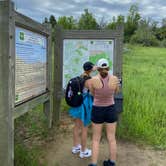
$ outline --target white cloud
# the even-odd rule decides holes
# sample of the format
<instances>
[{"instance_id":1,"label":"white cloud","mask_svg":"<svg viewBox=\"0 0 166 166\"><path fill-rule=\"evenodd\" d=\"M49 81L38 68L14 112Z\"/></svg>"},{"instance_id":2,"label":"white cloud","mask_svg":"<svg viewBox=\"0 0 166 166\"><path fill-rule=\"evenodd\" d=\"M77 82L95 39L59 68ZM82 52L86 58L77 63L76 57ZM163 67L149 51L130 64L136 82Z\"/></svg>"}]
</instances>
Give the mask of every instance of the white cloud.
<instances>
[{"instance_id":1,"label":"white cloud","mask_svg":"<svg viewBox=\"0 0 166 166\"><path fill-rule=\"evenodd\" d=\"M120 0L122 1L118 0L103 0L104 2L111 3L116 3L127 4L132 2L132 0Z\"/></svg>"},{"instance_id":2,"label":"white cloud","mask_svg":"<svg viewBox=\"0 0 166 166\"><path fill-rule=\"evenodd\" d=\"M95 17L100 18L104 17L108 20L112 19L113 16L116 16L121 14L126 16L131 5L135 3L139 4L139 10L140 14L144 17L151 17L157 21L162 19L162 18L166 16L166 1L164 0L111 0L45 0L47 1L39 0L14 0L15 3L16 1L17 10L30 17L41 22L44 18L44 17L48 17L52 14L57 18L60 16L73 16L76 18L80 17L82 13L83 13L85 8L88 8L90 12L92 12Z\"/></svg>"}]
</instances>

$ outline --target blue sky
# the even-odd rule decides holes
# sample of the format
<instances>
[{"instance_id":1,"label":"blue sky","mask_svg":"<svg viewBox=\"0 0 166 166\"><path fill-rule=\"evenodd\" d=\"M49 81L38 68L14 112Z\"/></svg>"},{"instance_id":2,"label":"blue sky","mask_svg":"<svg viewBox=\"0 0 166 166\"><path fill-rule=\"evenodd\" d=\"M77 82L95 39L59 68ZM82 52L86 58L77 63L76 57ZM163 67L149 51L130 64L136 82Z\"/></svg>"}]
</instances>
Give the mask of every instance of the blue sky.
<instances>
[{"instance_id":1,"label":"blue sky","mask_svg":"<svg viewBox=\"0 0 166 166\"><path fill-rule=\"evenodd\" d=\"M121 14L126 16L131 5L135 3L137 3L139 7L140 14L144 17L149 17L156 21L161 22L162 18L166 17L166 0L13 0L15 3L16 10L30 17L35 20L41 22L43 21L45 17L49 17L50 15L54 15L56 19L61 16L74 16L75 19L79 18L84 11L85 8L88 8L90 12L92 12L95 18L99 21L104 17L104 20L109 21L113 18L111 17Z\"/></svg>"}]
</instances>

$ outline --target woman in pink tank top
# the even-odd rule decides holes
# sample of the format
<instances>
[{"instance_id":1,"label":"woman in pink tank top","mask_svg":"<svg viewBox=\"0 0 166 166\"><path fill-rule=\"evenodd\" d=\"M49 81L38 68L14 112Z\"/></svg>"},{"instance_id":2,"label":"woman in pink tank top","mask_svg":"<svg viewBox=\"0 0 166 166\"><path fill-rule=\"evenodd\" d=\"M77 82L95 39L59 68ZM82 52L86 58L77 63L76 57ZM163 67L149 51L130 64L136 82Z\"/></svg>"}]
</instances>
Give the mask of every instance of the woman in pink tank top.
<instances>
[{"instance_id":1,"label":"woman in pink tank top","mask_svg":"<svg viewBox=\"0 0 166 166\"><path fill-rule=\"evenodd\" d=\"M118 82L118 78L115 76L109 74L109 62L105 59L100 59L97 64L99 74L96 76L92 78L88 85L90 90L94 97L94 99L91 117L92 123L93 132L92 147L92 163L88 165L91 166L97 166L97 162L99 151L99 147L102 130L103 123L106 123L106 128L107 138L109 145L109 159L103 162L103 166L115 166L116 156L116 138L115 140L116 125L118 118L118 114L116 110L115 111L114 100L114 95L119 89Z\"/></svg>"}]
</instances>

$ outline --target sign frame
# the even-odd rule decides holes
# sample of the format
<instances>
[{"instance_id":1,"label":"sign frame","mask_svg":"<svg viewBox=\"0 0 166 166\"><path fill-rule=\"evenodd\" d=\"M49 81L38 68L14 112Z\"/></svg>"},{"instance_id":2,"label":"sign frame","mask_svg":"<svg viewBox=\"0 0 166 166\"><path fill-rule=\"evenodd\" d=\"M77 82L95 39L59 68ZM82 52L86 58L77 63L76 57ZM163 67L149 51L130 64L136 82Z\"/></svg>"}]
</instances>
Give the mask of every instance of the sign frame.
<instances>
[{"instance_id":1,"label":"sign frame","mask_svg":"<svg viewBox=\"0 0 166 166\"><path fill-rule=\"evenodd\" d=\"M60 105L61 99L64 94L63 85L63 40L68 39L75 39L82 40L80 39L95 40L113 40L114 42L113 69L113 74L117 76L121 81L122 79L122 61L123 41L123 33L124 35L123 25L119 25L113 30L64 30L60 27L57 27L55 37L55 49L54 53L56 58L55 58L54 62L55 66L54 71L55 78L54 83L54 87L55 91L54 96L54 102L55 106L54 115L57 120L60 118ZM120 93L115 96L115 100L117 104L117 108L121 113L122 111L122 102L123 98L122 94L122 90L121 89Z\"/></svg>"},{"instance_id":2,"label":"sign frame","mask_svg":"<svg viewBox=\"0 0 166 166\"><path fill-rule=\"evenodd\" d=\"M51 99L52 91L52 60L51 41L51 30L50 26L45 24L41 24L37 22L22 14L15 11L14 14L15 23L14 25L14 29L17 27L23 28L26 30L33 31L31 32L37 33L46 37L47 39L47 55L46 60L47 58L46 67L47 65L46 74L47 79L46 77L47 82L46 83L47 91L44 93L34 97L35 98L30 98L30 99L24 102L19 104L15 104L14 118L16 118L20 116L36 106L40 104L44 103L44 107L45 113L48 112L46 106L47 108L49 104L47 103L49 102L53 99ZM49 119L49 125L51 128L51 123L52 119L50 117ZM14 38L16 37L13 34ZM15 62L15 58L14 56L14 60Z\"/></svg>"},{"instance_id":3,"label":"sign frame","mask_svg":"<svg viewBox=\"0 0 166 166\"><path fill-rule=\"evenodd\" d=\"M51 26L47 24L41 24L22 14L15 11L14 7L14 3L10 0L0 1L0 61L0 102L1 106L0 111L0 126L1 130L0 137L0 161L3 166L14 166L14 119L15 119L24 114L33 108L40 104L44 104L44 112L48 120L48 127L52 126L53 94L53 90L52 67L53 69L52 62L52 51L51 42L52 38L51 33ZM17 26L23 28L42 35L46 36L47 40L47 74L46 72L47 80L47 90L45 93L30 99L24 102L19 104L15 104L15 56L16 58L15 51L15 27Z\"/></svg>"}]
</instances>

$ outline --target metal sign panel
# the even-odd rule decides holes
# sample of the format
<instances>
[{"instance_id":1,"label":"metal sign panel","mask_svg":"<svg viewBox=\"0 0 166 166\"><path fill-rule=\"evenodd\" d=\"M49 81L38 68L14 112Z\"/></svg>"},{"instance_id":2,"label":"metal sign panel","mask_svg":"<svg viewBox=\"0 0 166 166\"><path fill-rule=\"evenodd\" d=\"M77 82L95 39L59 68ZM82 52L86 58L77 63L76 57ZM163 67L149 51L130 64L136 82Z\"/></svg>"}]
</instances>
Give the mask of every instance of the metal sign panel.
<instances>
[{"instance_id":1,"label":"metal sign panel","mask_svg":"<svg viewBox=\"0 0 166 166\"><path fill-rule=\"evenodd\" d=\"M46 91L46 77L47 47L47 38L44 36L39 34L20 27L16 27L15 31L16 35L15 40L16 54L15 67L16 65L15 74L15 103L19 103L25 101L41 94Z\"/></svg>"},{"instance_id":2,"label":"metal sign panel","mask_svg":"<svg viewBox=\"0 0 166 166\"><path fill-rule=\"evenodd\" d=\"M63 67L63 88L65 88L67 83L68 82L70 78L80 75L83 71L83 69L82 67L84 62L89 61L93 62L95 64L101 58L107 58L110 64L110 73L113 73L113 65L114 45L114 40L89 40L69 39L65 39L63 42Z\"/></svg>"}]
</instances>

